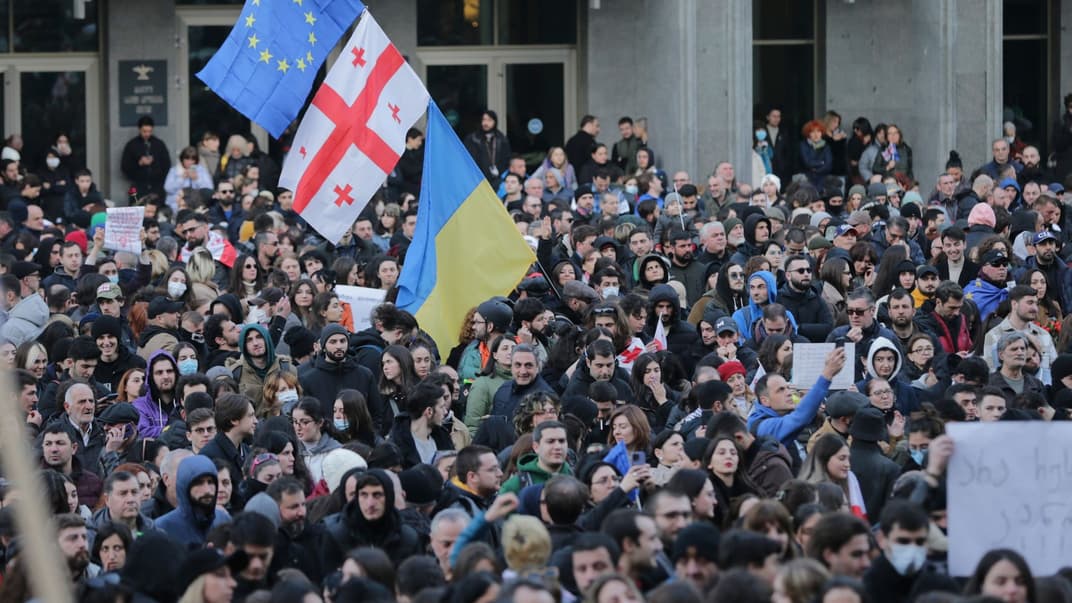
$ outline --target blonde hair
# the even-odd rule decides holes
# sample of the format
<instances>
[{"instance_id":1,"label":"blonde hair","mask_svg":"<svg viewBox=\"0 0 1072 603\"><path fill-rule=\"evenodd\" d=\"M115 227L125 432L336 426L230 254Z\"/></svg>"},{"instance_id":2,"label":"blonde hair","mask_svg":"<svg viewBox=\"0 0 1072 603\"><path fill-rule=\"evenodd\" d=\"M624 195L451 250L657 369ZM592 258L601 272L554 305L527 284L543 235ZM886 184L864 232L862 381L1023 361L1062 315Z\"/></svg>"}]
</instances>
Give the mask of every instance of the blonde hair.
<instances>
[{"instance_id":1,"label":"blonde hair","mask_svg":"<svg viewBox=\"0 0 1072 603\"><path fill-rule=\"evenodd\" d=\"M177 603L205 603L204 592L205 583L206 579L204 575L200 575L187 588Z\"/></svg>"},{"instance_id":2,"label":"blonde hair","mask_svg":"<svg viewBox=\"0 0 1072 603\"><path fill-rule=\"evenodd\" d=\"M275 405L279 380L285 381L287 385L296 389L300 397L302 394L302 389L300 383L296 374L288 371L280 371L274 379L266 379L262 392L262 399L256 408L256 415L258 419L262 419L270 417Z\"/></svg>"},{"instance_id":3,"label":"blonde hair","mask_svg":"<svg viewBox=\"0 0 1072 603\"><path fill-rule=\"evenodd\" d=\"M232 150L237 149L241 151L241 156L243 157L247 156L246 149L248 142L243 136L236 134L229 136L225 149L225 154L230 156Z\"/></svg>"},{"instance_id":4,"label":"blonde hair","mask_svg":"<svg viewBox=\"0 0 1072 603\"><path fill-rule=\"evenodd\" d=\"M151 267L151 275L153 279L156 279L163 276L170 266L167 258L161 251L154 249L146 251Z\"/></svg>"},{"instance_id":5,"label":"blonde hair","mask_svg":"<svg viewBox=\"0 0 1072 603\"><path fill-rule=\"evenodd\" d=\"M783 589L793 603L807 603L813 600L819 593L826 582L831 576L828 570L816 560L809 558L799 558L791 561L783 565L778 572L778 576L782 579Z\"/></svg>"},{"instance_id":6,"label":"blonde hair","mask_svg":"<svg viewBox=\"0 0 1072 603\"><path fill-rule=\"evenodd\" d=\"M209 251L203 247L199 247L193 250L187 262L186 271L188 276L193 283L206 283L211 282L214 277L216 268L214 259Z\"/></svg>"},{"instance_id":7,"label":"blonde hair","mask_svg":"<svg viewBox=\"0 0 1072 603\"><path fill-rule=\"evenodd\" d=\"M534 517L522 515L513 515L505 523L502 533L502 539L505 559L509 568L519 573L544 568L549 561L551 553L551 539L548 530L540 520Z\"/></svg>"}]
</instances>

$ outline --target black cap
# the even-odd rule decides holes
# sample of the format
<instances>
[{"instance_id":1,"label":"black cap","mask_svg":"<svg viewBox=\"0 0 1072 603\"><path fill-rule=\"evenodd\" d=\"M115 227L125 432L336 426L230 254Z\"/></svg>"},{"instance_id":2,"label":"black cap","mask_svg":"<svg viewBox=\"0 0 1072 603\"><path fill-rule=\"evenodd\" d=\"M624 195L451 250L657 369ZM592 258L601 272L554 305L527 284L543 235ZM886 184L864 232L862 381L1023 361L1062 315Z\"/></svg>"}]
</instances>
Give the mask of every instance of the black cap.
<instances>
[{"instance_id":1,"label":"black cap","mask_svg":"<svg viewBox=\"0 0 1072 603\"><path fill-rule=\"evenodd\" d=\"M119 319L106 315L100 315L93 320L91 328L91 336L95 339L107 334L120 340L122 333L122 328Z\"/></svg>"},{"instance_id":2,"label":"black cap","mask_svg":"<svg viewBox=\"0 0 1072 603\"><path fill-rule=\"evenodd\" d=\"M179 570L180 592L184 592L198 577L215 571L225 566L230 568L232 576L235 576L247 566L249 559L244 550L238 549L231 556L226 556L217 548L206 548L189 553Z\"/></svg>"},{"instance_id":3,"label":"black cap","mask_svg":"<svg viewBox=\"0 0 1072 603\"><path fill-rule=\"evenodd\" d=\"M35 273L40 274L41 270L40 266L37 263L25 261L17 261L12 266L11 272L20 280Z\"/></svg>"},{"instance_id":4,"label":"black cap","mask_svg":"<svg viewBox=\"0 0 1072 603\"><path fill-rule=\"evenodd\" d=\"M879 442L885 440L887 436L887 430L885 422L885 416L881 410L872 406L868 406L857 411L854 417L850 430L850 434L854 440L865 442Z\"/></svg>"},{"instance_id":5,"label":"black cap","mask_svg":"<svg viewBox=\"0 0 1072 603\"><path fill-rule=\"evenodd\" d=\"M1000 261L1008 262L1008 257L1004 252L998 249L992 249L984 254L980 260L980 264L991 264Z\"/></svg>"},{"instance_id":6,"label":"black cap","mask_svg":"<svg viewBox=\"0 0 1072 603\"><path fill-rule=\"evenodd\" d=\"M574 200L579 200L582 196L587 195L593 195L592 188L588 185L582 185L578 186L574 193Z\"/></svg>"},{"instance_id":7,"label":"black cap","mask_svg":"<svg viewBox=\"0 0 1072 603\"><path fill-rule=\"evenodd\" d=\"M443 488L443 480L441 475L435 467L422 463L400 472L398 477L405 495L406 502L418 505L430 504L438 500Z\"/></svg>"},{"instance_id":8,"label":"black cap","mask_svg":"<svg viewBox=\"0 0 1072 603\"><path fill-rule=\"evenodd\" d=\"M156 296L150 302L148 308L148 318L151 319L155 318L162 314L169 313L180 313L186 305L180 301L172 301L163 296Z\"/></svg>"},{"instance_id":9,"label":"black cap","mask_svg":"<svg viewBox=\"0 0 1072 603\"><path fill-rule=\"evenodd\" d=\"M281 289L274 287L267 287L257 296L249 301L251 305L259 306L265 303L272 304L278 303L285 295Z\"/></svg>"},{"instance_id":10,"label":"black cap","mask_svg":"<svg viewBox=\"0 0 1072 603\"><path fill-rule=\"evenodd\" d=\"M702 522L697 522L689 525L678 532L674 542L671 557L675 563L685 557L691 548L697 556L711 562L717 562L719 549L720 533L718 529L712 525Z\"/></svg>"},{"instance_id":11,"label":"black cap","mask_svg":"<svg viewBox=\"0 0 1072 603\"><path fill-rule=\"evenodd\" d=\"M139 419L139 413L130 403L116 402L107 407L99 416L100 422L104 425L119 425L131 423L137 423Z\"/></svg>"},{"instance_id":12,"label":"black cap","mask_svg":"<svg viewBox=\"0 0 1072 603\"><path fill-rule=\"evenodd\" d=\"M862 409L870 404L869 399L865 396L857 392L844 391L840 391L831 395L828 399L825 406L825 411L828 416L832 418L854 417L858 410Z\"/></svg>"},{"instance_id":13,"label":"black cap","mask_svg":"<svg viewBox=\"0 0 1072 603\"><path fill-rule=\"evenodd\" d=\"M899 210L902 217L908 218L909 217L913 217L918 219L922 219L922 213L918 204L914 203L906 203Z\"/></svg>"}]
</instances>

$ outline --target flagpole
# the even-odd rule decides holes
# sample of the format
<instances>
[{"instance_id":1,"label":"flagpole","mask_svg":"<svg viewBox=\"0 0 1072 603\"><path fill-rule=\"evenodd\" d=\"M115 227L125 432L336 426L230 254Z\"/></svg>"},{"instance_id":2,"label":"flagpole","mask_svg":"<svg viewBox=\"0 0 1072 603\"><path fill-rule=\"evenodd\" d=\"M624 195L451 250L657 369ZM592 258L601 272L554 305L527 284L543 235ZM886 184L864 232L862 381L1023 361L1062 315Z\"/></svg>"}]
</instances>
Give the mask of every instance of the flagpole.
<instances>
[{"instance_id":1,"label":"flagpole","mask_svg":"<svg viewBox=\"0 0 1072 603\"><path fill-rule=\"evenodd\" d=\"M548 283L552 291L559 300L563 301L562 295L555 286L553 282L553 278L540 261L537 256L536 264L540 269Z\"/></svg>"}]
</instances>

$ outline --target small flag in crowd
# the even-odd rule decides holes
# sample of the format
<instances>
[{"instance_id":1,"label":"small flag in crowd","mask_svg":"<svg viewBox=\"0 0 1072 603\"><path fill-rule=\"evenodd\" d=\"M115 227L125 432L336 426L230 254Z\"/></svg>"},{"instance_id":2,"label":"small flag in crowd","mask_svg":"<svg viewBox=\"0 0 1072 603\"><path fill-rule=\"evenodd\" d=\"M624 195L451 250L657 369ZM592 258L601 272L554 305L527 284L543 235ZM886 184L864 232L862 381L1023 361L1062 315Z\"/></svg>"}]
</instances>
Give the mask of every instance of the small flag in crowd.
<instances>
[{"instance_id":1,"label":"small flag in crowd","mask_svg":"<svg viewBox=\"0 0 1072 603\"><path fill-rule=\"evenodd\" d=\"M398 283L397 306L415 315L421 326L442 349L449 349L457 341L457 334L467 312L490 297L508 294L527 272L536 258L491 187L435 103L429 103L424 162L416 228Z\"/></svg>"},{"instance_id":2,"label":"small flag in crowd","mask_svg":"<svg viewBox=\"0 0 1072 603\"><path fill-rule=\"evenodd\" d=\"M667 339L665 329L661 317L657 319L657 324L654 335L654 341L656 344L659 351L667 350Z\"/></svg>"},{"instance_id":3,"label":"small flag in crowd","mask_svg":"<svg viewBox=\"0 0 1072 603\"><path fill-rule=\"evenodd\" d=\"M354 221L397 163L404 149L406 132L428 107L429 95L423 84L367 10L346 46L318 90L297 131L281 172L279 185L294 192L294 210L329 242L336 244L351 227Z\"/></svg>"},{"instance_id":4,"label":"small flag in crowd","mask_svg":"<svg viewBox=\"0 0 1072 603\"><path fill-rule=\"evenodd\" d=\"M247 0L238 20L226 39L197 77L226 102L269 132L278 139L298 115L304 105L319 68L342 35L366 7L358 0L307 0L303 1Z\"/></svg>"}]
</instances>

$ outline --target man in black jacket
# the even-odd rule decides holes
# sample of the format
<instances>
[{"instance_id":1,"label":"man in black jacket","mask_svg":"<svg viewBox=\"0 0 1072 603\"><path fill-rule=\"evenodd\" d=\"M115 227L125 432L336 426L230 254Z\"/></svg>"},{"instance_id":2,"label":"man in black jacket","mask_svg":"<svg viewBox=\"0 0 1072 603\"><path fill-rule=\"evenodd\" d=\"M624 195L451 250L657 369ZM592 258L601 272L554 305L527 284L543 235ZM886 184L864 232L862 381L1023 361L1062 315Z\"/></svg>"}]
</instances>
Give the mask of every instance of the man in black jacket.
<instances>
[{"instance_id":1,"label":"man in black jacket","mask_svg":"<svg viewBox=\"0 0 1072 603\"><path fill-rule=\"evenodd\" d=\"M361 392L365 397L372 420L377 427L390 425L391 417L384 416L386 412L373 373L348 354L349 348L349 335L345 328L337 324L331 324L323 328L320 339L321 353L310 362L299 367L298 375L300 384L305 395L317 398L321 403L324 416L331 416L338 392L344 389L354 389Z\"/></svg>"},{"instance_id":2,"label":"man in black jacket","mask_svg":"<svg viewBox=\"0 0 1072 603\"><path fill-rule=\"evenodd\" d=\"M918 504L902 500L894 500L887 504L880 517L881 533L880 543L881 555L873 560L871 566L863 576L863 583L875 603L894 603L915 600L918 595L935 590L954 592L958 590L954 581L927 561L927 542L930 525L928 515Z\"/></svg>"},{"instance_id":3,"label":"man in black jacket","mask_svg":"<svg viewBox=\"0 0 1072 603\"><path fill-rule=\"evenodd\" d=\"M820 284L813 283L813 269L811 261L807 256L799 255L788 258L785 266L786 282L778 292L778 300L796 319L798 333L813 342L824 342L827 333L834 322L827 303L822 298Z\"/></svg>"},{"instance_id":4,"label":"man in black jacket","mask_svg":"<svg viewBox=\"0 0 1072 603\"><path fill-rule=\"evenodd\" d=\"M448 387L438 384L432 379L425 379L411 390L407 398L406 414L395 417L394 423L388 439L398 446L402 454L403 467L408 468L421 463L431 464L437 452L444 450L453 450L453 445L449 430L442 423L451 405L452 395Z\"/></svg>"},{"instance_id":5,"label":"man in black jacket","mask_svg":"<svg viewBox=\"0 0 1072 603\"><path fill-rule=\"evenodd\" d=\"M154 125L153 119L146 115L138 119L138 136L128 141L123 150L121 158L121 171L136 189L136 194L140 197L151 194L158 195L161 199L166 195L163 186L165 177L171 166L170 154L164 142L153 135Z\"/></svg>"},{"instance_id":6,"label":"man in black jacket","mask_svg":"<svg viewBox=\"0 0 1072 603\"><path fill-rule=\"evenodd\" d=\"M695 328L687 322L680 319L681 313L680 299L674 289L665 283L652 288L649 297L648 323L644 333L647 338L653 338L657 330L657 323L661 320L667 341L667 347L672 354L681 360L687 374L691 374L702 352L702 342Z\"/></svg>"},{"instance_id":7,"label":"man in black jacket","mask_svg":"<svg viewBox=\"0 0 1072 603\"><path fill-rule=\"evenodd\" d=\"M402 521L395 504L394 481L381 469L371 469L358 477L355 486L355 497L340 512L330 515L323 520L325 534L318 548L321 554L321 569L327 575L341 567L348 551L361 546L374 546L383 550L396 565L420 551L418 534Z\"/></svg>"}]
</instances>

